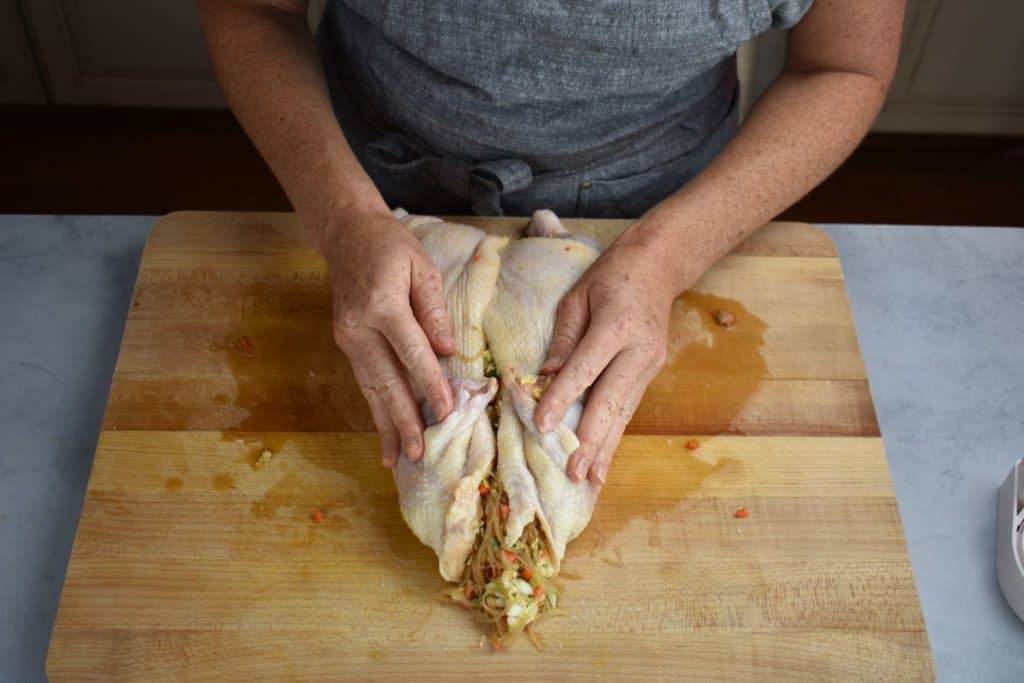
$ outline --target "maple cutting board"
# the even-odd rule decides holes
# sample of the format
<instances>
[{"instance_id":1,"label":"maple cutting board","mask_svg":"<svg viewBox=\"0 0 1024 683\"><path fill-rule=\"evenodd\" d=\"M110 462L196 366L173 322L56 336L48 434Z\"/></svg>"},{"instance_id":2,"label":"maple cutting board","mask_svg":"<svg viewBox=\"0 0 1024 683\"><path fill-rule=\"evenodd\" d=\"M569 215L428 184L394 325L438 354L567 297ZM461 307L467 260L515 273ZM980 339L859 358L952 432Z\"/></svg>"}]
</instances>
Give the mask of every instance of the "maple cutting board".
<instances>
[{"instance_id":1,"label":"maple cutting board","mask_svg":"<svg viewBox=\"0 0 1024 683\"><path fill-rule=\"evenodd\" d=\"M467 613L443 603L435 556L412 536L401 519L390 473L378 466L377 439L348 365L331 341L329 284L320 258L305 245L300 224L292 215L185 212L169 215L155 225L144 253L51 643L47 669L52 680L377 680L534 679L910 680L932 678L929 647L886 462L834 248L827 235L809 225L771 223L720 263L674 306L668 364L648 392L619 449L591 524L567 552L564 613L542 622L543 653L523 639L495 654L480 644L481 627ZM570 228L609 241L627 225L622 221L568 220ZM465 218L488 231L514 235L525 219ZM719 308L735 315L732 329L717 327L710 314ZM253 466L264 447L275 454L269 464ZM317 508L327 513L320 526L309 519ZM741 505L750 517L733 517Z\"/></svg>"}]
</instances>

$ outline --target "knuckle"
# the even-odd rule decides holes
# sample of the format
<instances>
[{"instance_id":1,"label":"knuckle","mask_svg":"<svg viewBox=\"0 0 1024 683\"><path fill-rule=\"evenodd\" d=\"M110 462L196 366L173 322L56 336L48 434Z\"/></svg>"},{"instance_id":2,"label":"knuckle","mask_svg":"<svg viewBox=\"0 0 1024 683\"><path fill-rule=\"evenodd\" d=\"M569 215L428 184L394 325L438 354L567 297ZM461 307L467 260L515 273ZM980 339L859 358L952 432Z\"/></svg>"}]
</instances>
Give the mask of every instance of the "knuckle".
<instances>
[{"instance_id":1,"label":"knuckle","mask_svg":"<svg viewBox=\"0 0 1024 683\"><path fill-rule=\"evenodd\" d=\"M354 328L359 326L363 318L362 311L357 307L347 304L340 307L336 315L336 322L338 327L349 328Z\"/></svg>"},{"instance_id":2,"label":"knuckle","mask_svg":"<svg viewBox=\"0 0 1024 683\"><path fill-rule=\"evenodd\" d=\"M562 349L572 347L574 340L569 334L562 330L558 330L554 332L550 345L550 348L554 349L555 348Z\"/></svg>"},{"instance_id":3,"label":"knuckle","mask_svg":"<svg viewBox=\"0 0 1024 683\"><path fill-rule=\"evenodd\" d=\"M580 392L588 387L595 375L593 363L586 359L580 359L574 366L572 370L569 374L569 380L573 383L574 389Z\"/></svg>"},{"instance_id":4,"label":"knuckle","mask_svg":"<svg viewBox=\"0 0 1024 683\"><path fill-rule=\"evenodd\" d=\"M429 321L436 325L447 324L448 318L445 308L438 302L435 302L424 311L422 315L424 321Z\"/></svg>"},{"instance_id":5,"label":"knuckle","mask_svg":"<svg viewBox=\"0 0 1024 683\"><path fill-rule=\"evenodd\" d=\"M625 401L620 404L618 416L624 421L628 422L635 412L639 405L640 400L640 396L634 396Z\"/></svg>"},{"instance_id":6,"label":"knuckle","mask_svg":"<svg viewBox=\"0 0 1024 683\"><path fill-rule=\"evenodd\" d=\"M421 285L426 288L428 292L435 294L440 293L443 287L443 280L440 271L431 262L421 277Z\"/></svg>"},{"instance_id":7,"label":"knuckle","mask_svg":"<svg viewBox=\"0 0 1024 683\"><path fill-rule=\"evenodd\" d=\"M563 317L573 315L578 308L578 300L576 290L572 290L563 296L556 307L556 315L559 317Z\"/></svg>"},{"instance_id":8,"label":"knuckle","mask_svg":"<svg viewBox=\"0 0 1024 683\"><path fill-rule=\"evenodd\" d=\"M369 396L379 397L389 402L394 400L396 392L400 385L399 378L390 373L381 373L372 377L369 382L359 385L363 392Z\"/></svg>"},{"instance_id":9,"label":"knuckle","mask_svg":"<svg viewBox=\"0 0 1024 683\"><path fill-rule=\"evenodd\" d=\"M332 330L334 343L341 349L344 350L350 345L352 338L352 328L345 325L335 325Z\"/></svg>"},{"instance_id":10,"label":"knuckle","mask_svg":"<svg viewBox=\"0 0 1024 683\"><path fill-rule=\"evenodd\" d=\"M393 295L382 287L375 287L367 299L365 307L366 314L370 319L380 323L385 323L389 322L393 315L394 305L394 299Z\"/></svg>"},{"instance_id":11,"label":"knuckle","mask_svg":"<svg viewBox=\"0 0 1024 683\"><path fill-rule=\"evenodd\" d=\"M425 347L417 342L398 343L395 347L395 351L400 361L405 367L410 368L415 367L422 362L424 355Z\"/></svg>"}]
</instances>

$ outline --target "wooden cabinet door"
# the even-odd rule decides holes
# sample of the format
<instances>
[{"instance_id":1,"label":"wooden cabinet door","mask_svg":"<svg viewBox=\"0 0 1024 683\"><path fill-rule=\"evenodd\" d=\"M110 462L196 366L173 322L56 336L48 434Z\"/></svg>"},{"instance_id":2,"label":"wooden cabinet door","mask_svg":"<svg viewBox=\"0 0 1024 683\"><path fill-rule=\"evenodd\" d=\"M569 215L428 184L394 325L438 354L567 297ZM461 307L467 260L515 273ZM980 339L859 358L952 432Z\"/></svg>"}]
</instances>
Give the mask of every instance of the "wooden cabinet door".
<instances>
[{"instance_id":1,"label":"wooden cabinet door","mask_svg":"<svg viewBox=\"0 0 1024 683\"><path fill-rule=\"evenodd\" d=\"M0 0L0 104L45 104L46 96L29 43L24 31L20 14L15 0Z\"/></svg>"},{"instance_id":2,"label":"wooden cabinet door","mask_svg":"<svg viewBox=\"0 0 1024 683\"><path fill-rule=\"evenodd\" d=\"M908 0L900 65L885 107L875 126L876 130L910 132L1024 134L1024 3L1020 0L986 0L982 3L960 0Z\"/></svg>"},{"instance_id":3,"label":"wooden cabinet door","mask_svg":"<svg viewBox=\"0 0 1024 683\"><path fill-rule=\"evenodd\" d=\"M1008 135L1024 135L1024 37L1020 34L1024 23L1024 0L986 0L982 3L959 0L908 0L899 66L885 105L874 126L875 131L921 133L984 133ZM785 54L785 35L770 31L748 43L740 50L740 74L744 89L741 103L744 114L781 70Z\"/></svg>"},{"instance_id":4,"label":"wooden cabinet door","mask_svg":"<svg viewBox=\"0 0 1024 683\"><path fill-rule=\"evenodd\" d=\"M52 101L56 104L175 107L222 107L224 103L212 75L198 23L195 3L190 0L22 0L21 6Z\"/></svg>"}]
</instances>

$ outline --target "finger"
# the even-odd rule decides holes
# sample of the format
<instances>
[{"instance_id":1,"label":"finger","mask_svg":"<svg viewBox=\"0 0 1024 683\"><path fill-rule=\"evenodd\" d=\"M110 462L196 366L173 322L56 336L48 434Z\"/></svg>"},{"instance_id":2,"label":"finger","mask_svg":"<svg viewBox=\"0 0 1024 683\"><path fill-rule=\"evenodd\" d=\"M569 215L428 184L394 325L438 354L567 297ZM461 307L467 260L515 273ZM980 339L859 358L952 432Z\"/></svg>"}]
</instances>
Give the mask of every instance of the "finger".
<instances>
[{"instance_id":1,"label":"finger","mask_svg":"<svg viewBox=\"0 0 1024 683\"><path fill-rule=\"evenodd\" d=\"M585 294L580 290L574 289L567 293L559 304L556 316L556 320L546 360L540 369L543 374L550 374L559 371L569 356L570 356L585 333L589 322L589 309L587 305Z\"/></svg>"},{"instance_id":2,"label":"finger","mask_svg":"<svg viewBox=\"0 0 1024 683\"><path fill-rule=\"evenodd\" d=\"M637 389L636 393L631 397L631 403L624 404L619 413L615 418L595 456L594 461L587 475L588 479L595 484L605 484L612 459L620 443L624 433L641 399L646 386L650 382L646 380Z\"/></svg>"},{"instance_id":3,"label":"finger","mask_svg":"<svg viewBox=\"0 0 1024 683\"><path fill-rule=\"evenodd\" d=\"M539 402L535 414L535 424L542 433L548 433L563 418L566 408L575 401L590 387L605 368L622 348L622 342L610 325L603 325L595 321L544 393Z\"/></svg>"},{"instance_id":4,"label":"finger","mask_svg":"<svg viewBox=\"0 0 1024 683\"><path fill-rule=\"evenodd\" d=\"M379 434L381 451L381 464L388 468L392 468L396 465L401 441L387 408L379 396L374 393L370 392L364 394L370 409L373 420Z\"/></svg>"},{"instance_id":5,"label":"finger","mask_svg":"<svg viewBox=\"0 0 1024 683\"><path fill-rule=\"evenodd\" d=\"M451 354L457 350L450 319L445 307L442 276L433 263L414 263L412 272L411 303L414 314L435 352L442 354Z\"/></svg>"},{"instance_id":6,"label":"finger","mask_svg":"<svg viewBox=\"0 0 1024 683\"><path fill-rule=\"evenodd\" d=\"M614 451L629 420L632 416L646 387L654 373L648 368L642 356L637 351L624 351L615 358L602 375L588 398L577 432L581 445L569 459L568 470L571 477L579 481L588 476L595 483L603 483Z\"/></svg>"},{"instance_id":7,"label":"finger","mask_svg":"<svg viewBox=\"0 0 1024 683\"><path fill-rule=\"evenodd\" d=\"M417 461L423 454L423 423L418 406L406 376L406 372L397 359L385 338L377 331L367 330L360 334L357 342L352 345L353 352L348 355L358 360L353 365L361 389L373 406L372 400L377 400L389 416L399 436L403 449L410 460Z\"/></svg>"},{"instance_id":8,"label":"finger","mask_svg":"<svg viewBox=\"0 0 1024 683\"><path fill-rule=\"evenodd\" d=\"M452 398L449 384L442 371L437 358L422 328L409 310L405 309L388 315L378 321L380 331L385 337L403 366L407 369L414 385L419 388L428 403L435 418L439 421L448 415L452 406Z\"/></svg>"}]
</instances>

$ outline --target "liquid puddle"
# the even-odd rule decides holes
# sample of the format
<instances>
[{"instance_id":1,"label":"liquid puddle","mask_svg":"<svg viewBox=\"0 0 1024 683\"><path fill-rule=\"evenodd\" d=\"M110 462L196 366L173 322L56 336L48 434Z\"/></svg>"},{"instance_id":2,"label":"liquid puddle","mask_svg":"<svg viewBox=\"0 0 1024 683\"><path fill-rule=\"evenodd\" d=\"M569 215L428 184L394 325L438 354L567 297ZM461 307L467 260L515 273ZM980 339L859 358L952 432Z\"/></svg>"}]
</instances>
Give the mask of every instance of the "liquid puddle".
<instances>
[{"instance_id":1,"label":"liquid puddle","mask_svg":"<svg viewBox=\"0 0 1024 683\"><path fill-rule=\"evenodd\" d=\"M770 374L761 350L767 325L738 301L700 292L688 291L673 303L668 344L668 358L663 368L648 388L626 432L639 434L718 433L743 433L744 424L741 411L748 400ZM728 328L719 325L714 318L715 311L726 311L734 317L734 324Z\"/></svg>"}]
</instances>

